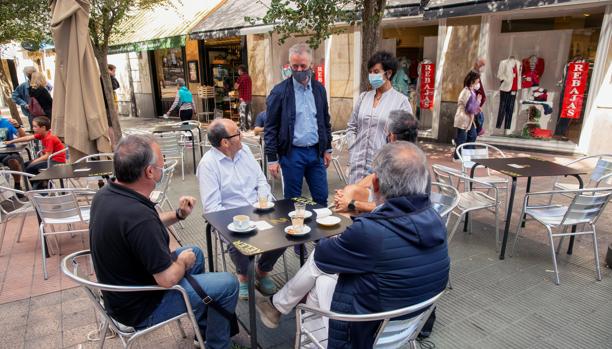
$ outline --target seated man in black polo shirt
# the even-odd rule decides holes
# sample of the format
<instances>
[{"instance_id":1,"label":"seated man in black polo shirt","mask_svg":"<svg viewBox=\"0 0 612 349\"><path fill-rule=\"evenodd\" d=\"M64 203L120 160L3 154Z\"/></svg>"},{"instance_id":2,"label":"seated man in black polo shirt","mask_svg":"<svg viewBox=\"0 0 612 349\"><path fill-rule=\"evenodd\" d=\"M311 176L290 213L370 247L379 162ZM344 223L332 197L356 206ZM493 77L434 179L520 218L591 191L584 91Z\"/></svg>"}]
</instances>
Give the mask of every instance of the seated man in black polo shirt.
<instances>
[{"instance_id":1,"label":"seated man in black polo shirt","mask_svg":"<svg viewBox=\"0 0 612 349\"><path fill-rule=\"evenodd\" d=\"M99 281L106 284L132 286L155 285L170 287L179 284L187 291L202 334L206 337L206 348L230 348L230 322L211 307L206 306L183 275L190 274L211 298L230 313L234 312L238 296L238 282L231 273L204 273L204 256L198 247L182 247L173 252L169 250L169 235L165 227L185 218L192 212L195 201L194 197L180 197L177 212L158 213L149 198L150 193L162 179L164 162L159 146L152 137L140 135L130 135L122 138L114 152L114 165L117 182L108 184L95 195L91 208L90 229L90 242L95 271ZM113 318L125 325L142 328L167 320L186 311L183 299L178 291L170 291L132 293L104 292L104 305Z\"/></svg>"}]
</instances>

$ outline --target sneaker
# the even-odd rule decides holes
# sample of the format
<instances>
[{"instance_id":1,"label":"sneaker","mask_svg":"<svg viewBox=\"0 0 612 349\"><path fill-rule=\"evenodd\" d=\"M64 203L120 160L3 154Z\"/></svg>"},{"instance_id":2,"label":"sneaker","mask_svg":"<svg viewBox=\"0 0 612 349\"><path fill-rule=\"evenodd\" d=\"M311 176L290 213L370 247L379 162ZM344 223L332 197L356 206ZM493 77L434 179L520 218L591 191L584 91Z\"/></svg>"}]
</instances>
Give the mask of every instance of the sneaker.
<instances>
[{"instance_id":1,"label":"sneaker","mask_svg":"<svg viewBox=\"0 0 612 349\"><path fill-rule=\"evenodd\" d=\"M278 327L280 320L281 314L275 307L271 302L271 300L267 297L260 299L256 305L256 309L260 317L260 319L265 326L272 329Z\"/></svg>"},{"instance_id":2,"label":"sneaker","mask_svg":"<svg viewBox=\"0 0 612 349\"><path fill-rule=\"evenodd\" d=\"M162 117L163 119L167 119L170 117L166 114L163 114Z\"/></svg>"},{"instance_id":3,"label":"sneaker","mask_svg":"<svg viewBox=\"0 0 612 349\"><path fill-rule=\"evenodd\" d=\"M265 277L259 278L256 281L256 286L257 288L262 294L267 295L271 295L275 293L277 289L276 286L270 277L266 276Z\"/></svg>"},{"instance_id":4,"label":"sneaker","mask_svg":"<svg viewBox=\"0 0 612 349\"><path fill-rule=\"evenodd\" d=\"M242 300L247 300L249 299L248 286L248 282L240 282L239 285L239 299Z\"/></svg>"}]
</instances>

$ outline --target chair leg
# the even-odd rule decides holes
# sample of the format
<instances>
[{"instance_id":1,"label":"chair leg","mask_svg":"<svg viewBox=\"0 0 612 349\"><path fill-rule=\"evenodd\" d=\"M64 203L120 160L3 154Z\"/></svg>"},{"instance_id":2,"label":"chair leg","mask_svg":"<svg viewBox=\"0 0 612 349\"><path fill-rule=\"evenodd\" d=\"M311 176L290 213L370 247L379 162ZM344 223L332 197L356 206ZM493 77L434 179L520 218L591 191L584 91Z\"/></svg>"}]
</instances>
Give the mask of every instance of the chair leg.
<instances>
[{"instance_id":1,"label":"chair leg","mask_svg":"<svg viewBox=\"0 0 612 349\"><path fill-rule=\"evenodd\" d=\"M0 234L0 252L1 252L3 244L3 242L4 238L8 223L8 220L6 220L6 221L2 223L2 228Z\"/></svg>"},{"instance_id":2,"label":"chair leg","mask_svg":"<svg viewBox=\"0 0 612 349\"><path fill-rule=\"evenodd\" d=\"M184 155L181 159L181 169L182 179L184 182L185 177L184 176ZM193 165L196 166L196 164Z\"/></svg>"},{"instance_id":3,"label":"chair leg","mask_svg":"<svg viewBox=\"0 0 612 349\"><path fill-rule=\"evenodd\" d=\"M222 242L221 238L218 238L220 246L221 252L222 261L223 269L224 272L227 272L227 267L226 258L225 253L226 255L226 249L225 251L223 240Z\"/></svg>"},{"instance_id":4,"label":"chair leg","mask_svg":"<svg viewBox=\"0 0 612 349\"><path fill-rule=\"evenodd\" d=\"M595 226L594 224L591 224L591 228L592 228L594 252L595 261L596 277L598 281L601 281L602 279L600 267L599 255L598 248L596 231Z\"/></svg>"},{"instance_id":5,"label":"chair leg","mask_svg":"<svg viewBox=\"0 0 612 349\"><path fill-rule=\"evenodd\" d=\"M522 230L522 223L524 219L524 208L523 208L519 217L519 220L516 232L514 241L512 247L511 251L510 251L509 255L511 258L514 254L515 249L517 244L519 235Z\"/></svg>"},{"instance_id":6,"label":"chair leg","mask_svg":"<svg viewBox=\"0 0 612 349\"><path fill-rule=\"evenodd\" d=\"M499 227L499 205L496 204L495 207L495 228L496 248L496 252L499 252L500 246Z\"/></svg>"},{"instance_id":7,"label":"chair leg","mask_svg":"<svg viewBox=\"0 0 612 349\"><path fill-rule=\"evenodd\" d=\"M559 241L557 248L556 253L558 256L560 249L561 251L562 244L564 240L565 236L561 236L559 240ZM567 230L568 226L564 226L562 233L565 234Z\"/></svg>"},{"instance_id":8,"label":"chair leg","mask_svg":"<svg viewBox=\"0 0 612 349\"><path fill-rule=\"evenodd\" d=\"M284 252L282 256L283 260L284 274L286 282L288 282L289 281L288 272L287 264L285 254Z\"/></svg>"},{"instance_id":9,"label":"chair leg","mask_svg":"<svg viewBox=\"0 0 612 349\"><path fill-rule=\"evenodd\" d=\"M100 340L99 349L103 349L106 337L106 333L108 332L109 324L107 319L105 317L102 324L102 325L99 331L99 338Z\"/></svg>"},{"instance_id":10,"label":"chair leg","mask_svg":"<svg viewBox=\"0 0 612 349\"><path fill-rule=\"evenodd\" d=\"M464 217L465 212L462 212L459 216L458 214L457 220L454 225L452 229L449 234L447 241L447 244L451 244L450 243L456 231L462 220L463 215Z\"/></svg>"},{"instance_id":11,"label":"chair leg","mask_svg":"<svg viewBox=\"0 0 612 349\"><path fill-rule=\"evenodd\" d=\"M182 338L186 338L187 337L185 332L182 326L180 319L176 319L178 320L176 321L180 334Z\"/></svg>"},{"instance_id":12,"label":"chair leg","mask_svg":"<svg viewBox=\"0 0 612 349\"><path fill-rule=\"evenodd\" d=\"M448 282L447 287L452 290L453 288L451 278L451 270L449 267Z\"/></svg>"},{"instance_id":13,"label":"chair leg","mask_svg":"<svg viewBox=\"0 0 612 349\"><path fill-rule=\"evenodd\" d=\"M549 241L552 254L554 273L555 273L555 277L554 281L556 285L559 285L560 283L558 271L558 267L557 263L555 247L551 229L549 228L551 227L546 226L548 233Z\"/></svg>"},{"instance_id":14,"label":"chair leg","mask_svg":"<svg viewBox=\"0 0 612 349\"><path fill-rule=\"evenodd\" d=\"M21 237L23 230L24 225L27 214L25 213L23 213L22 216L18 232L17 239L17 240L15 241L20 242Z\"/></svg>"},{"instance_id":15,"label":"chair leg","mask_svg":"<svg viewBox=\"0 0 612 349\"><path fill-rule=\"evenodd\" d=\"M42 222L39 226L39 233L41 246L42 258L42 264L44 279L47 280L48 278L47 270L46 265L46 255L44 231L44 226Z\"/></svg>"}]
</instances>

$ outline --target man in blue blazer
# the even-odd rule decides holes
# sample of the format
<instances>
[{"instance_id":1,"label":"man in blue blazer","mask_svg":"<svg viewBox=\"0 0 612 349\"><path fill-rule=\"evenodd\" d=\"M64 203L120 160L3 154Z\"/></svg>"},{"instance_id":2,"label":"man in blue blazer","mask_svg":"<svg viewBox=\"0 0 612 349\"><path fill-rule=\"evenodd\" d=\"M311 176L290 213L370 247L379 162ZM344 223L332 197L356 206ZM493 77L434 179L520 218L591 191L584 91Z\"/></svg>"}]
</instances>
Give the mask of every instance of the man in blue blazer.
<instances>
[{"instance_id":1,"label":"man in blue blazer","mask_svg":"<svg viewBox=\"0 0 612 349\"><path fill-rule=\"evenodd\" d=\"M305 178L314 201L322 205L326 205L328 196L328 189L326 169L331 161L331 127L326 92L324 86L312 78L312 51L308 45L302 43L292 46L289 50L289 60L292 71L292 77L283 81L274 87L267 99L267 119L265 125L265 151L267 158L269 171L274 177L278 178L281 167L284 181L284 198L301 197L302 182Z\"/></svg>"}]
</instances>

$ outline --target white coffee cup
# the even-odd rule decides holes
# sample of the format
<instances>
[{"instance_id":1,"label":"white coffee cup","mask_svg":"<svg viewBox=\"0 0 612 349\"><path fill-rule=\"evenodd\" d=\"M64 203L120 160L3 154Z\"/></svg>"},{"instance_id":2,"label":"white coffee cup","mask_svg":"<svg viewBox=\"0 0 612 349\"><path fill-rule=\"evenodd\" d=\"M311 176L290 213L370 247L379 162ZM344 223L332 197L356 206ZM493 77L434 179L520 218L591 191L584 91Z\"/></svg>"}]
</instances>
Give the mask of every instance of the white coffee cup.
<instances>
[{"instance_id":1,"label":"white coffee cup","mask_svg":"<svg viewBox=\"0 0 612 349\"><path fill-rule=\"evenodd\" d=\"M237 215L233 217L233 223L235 228L240 229L246 229L250 224L250 220L249 216L245 215Z\"/></svg>"}]
</instances>

